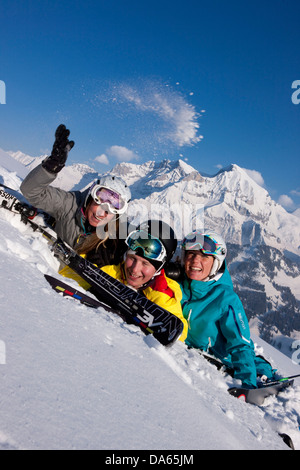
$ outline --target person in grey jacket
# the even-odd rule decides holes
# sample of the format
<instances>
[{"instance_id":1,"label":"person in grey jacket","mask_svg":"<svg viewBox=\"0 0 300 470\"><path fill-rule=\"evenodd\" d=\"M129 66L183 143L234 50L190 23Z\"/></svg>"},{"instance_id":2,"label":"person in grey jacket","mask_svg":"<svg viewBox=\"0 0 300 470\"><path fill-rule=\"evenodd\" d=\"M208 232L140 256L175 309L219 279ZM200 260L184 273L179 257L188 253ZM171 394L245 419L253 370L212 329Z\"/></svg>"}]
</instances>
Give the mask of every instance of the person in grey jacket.
<instances>
[{"instance_id":1,"label":"person in grey jacket","mask_svg":"<svg viewBox=\"0 0 300 470\"><path fill-rule=\"evenodd\" d=\"M86 254L88 259L100 267L109 264L115 264L120 262L126 249L124 240L126 234L120 240L120 216L126 212L131 195L130 189L120 177L108 175L100 177L86 191L67 191L51 186L58 174L65 165L69 151L74 147L74 141L69 140L70 131L62 124L56 129L55 140L51 155L29 173L21 185L21 191L26 198L33 206L46 212L55 219L55 230L59 238L66 242L80 254Z\"/></svg>"}]
</instances>

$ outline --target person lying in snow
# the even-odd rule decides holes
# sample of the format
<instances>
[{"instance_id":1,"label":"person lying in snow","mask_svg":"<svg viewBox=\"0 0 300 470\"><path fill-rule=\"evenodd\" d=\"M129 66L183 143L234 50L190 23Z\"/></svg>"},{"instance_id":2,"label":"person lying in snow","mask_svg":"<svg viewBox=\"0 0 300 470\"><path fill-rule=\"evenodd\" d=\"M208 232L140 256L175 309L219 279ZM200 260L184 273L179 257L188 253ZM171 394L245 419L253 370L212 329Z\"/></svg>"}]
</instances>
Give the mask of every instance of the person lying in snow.
<instances>
[{"instance_id":1,"label":"person lying in snow","mask_svg":"<svg viewBox=\"0 0 300 470\"><path fill-rule=\"evenodd\" d=\"M227 250L225 242L221 236L215 232L209 230L205 231L195 230L185 237L182 244L182 261L184 265L184 276L181 281L183 314L188 323L188 332L186 340L186 344L191 347L200 349L213 355L222 361L224 365L234 370L234 377L241 380L244 387L251 388L257 388L257 376L263 376L267 379L275 379L275 372L269 362L260 356L255 356L254 345L250 336L250 330L247 318L241 301L234 291L230 275L225 261Z\"/></svg>"},{"instance_id":2,"label":"person lying in snow","mask_svg":"<svg viewBox=\"0 0 300 470\"><path fill-rule=\"evenodd\" d=\"M88 260L100 266L120 262L126 249L124 238L120 240L120 217L126 212L131 195L130 189L120 177L109 175L102 175L84 191L67 191L51 186L66 163L69 151L73 148L74 142L69 140L70 131L62 124L56 130L54 143L51 155L29 173L22 183L21 188L22 193L33 206L46 212L55 219L55 230L59 238L68 244L80 254L85 252Z\"/></svg>"},{"instance_id":3,"label":"person lying in snow","mask_svg":"<svg viewBox=\"0 0 300 470\"><path fill-rule=\"evenodd\" d=\"M178 283L165 275L164 267L171 259L177 247L177 239L173 230L169 225L161 221L155 220L149 220L143 223L135 230L130 233L125 241L127 248L123 261L120 264L104 266L100 268L108 274L119 281L146 296L149 300L153 302L180 318L183 323L184 327L183 331L179 339L183 342L186 338L187 332L187 323L182 314L182 310L180 301L182 296L180 287ZM67 266L60 271L61 275L74 279L86 290L90 290L90 285ZM96 295L96 292L90 291Z\"/></svg>"}]
</instances>

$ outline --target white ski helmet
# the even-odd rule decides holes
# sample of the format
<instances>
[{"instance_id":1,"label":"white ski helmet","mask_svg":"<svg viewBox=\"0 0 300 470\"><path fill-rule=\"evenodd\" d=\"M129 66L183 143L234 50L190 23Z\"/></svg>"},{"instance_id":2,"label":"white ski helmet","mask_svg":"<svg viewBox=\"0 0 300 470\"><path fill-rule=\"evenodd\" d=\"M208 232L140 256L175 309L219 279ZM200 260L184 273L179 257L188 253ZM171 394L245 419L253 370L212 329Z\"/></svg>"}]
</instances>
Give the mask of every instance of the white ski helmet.
<instances>
[{"instance_id":1,"label":"white ski helmet","mask_svg":"<svg viewBox=\"0 0 300 470\"><path fill-rule=\"evenodd\" d=\"M128 204L131 198L131 192L128 186L121 177L117 176L109 175L103 175L98 179L93 182L88 191L85 201L84 207L86 208L89 202L89 199L92 198L96 203L101 204L101 200L99 199L98 194L101 189L107 189L113 193L117 193L118 197L118 203L116 206L111 204L109 201L104 201L104 205L106 202L111 213L118 214L123 214L127 210Z\"/></svg>"},{"instance_id":2,"label":"white ski helmet","mask_svg":"<svg viewBox=\"0 0 300 470\"><path fill-rule=\"evenodd\" d=\"M184 252L190 250L198 250L205 254L214 256L214 262L211 270L209 276L210 280L218 273L222 266L226 256L227 252L226 244L222 236L215 232L211 230L195 230L187 235L184 239L182 243L182 249Z\"/></svg>"}]
</instances>

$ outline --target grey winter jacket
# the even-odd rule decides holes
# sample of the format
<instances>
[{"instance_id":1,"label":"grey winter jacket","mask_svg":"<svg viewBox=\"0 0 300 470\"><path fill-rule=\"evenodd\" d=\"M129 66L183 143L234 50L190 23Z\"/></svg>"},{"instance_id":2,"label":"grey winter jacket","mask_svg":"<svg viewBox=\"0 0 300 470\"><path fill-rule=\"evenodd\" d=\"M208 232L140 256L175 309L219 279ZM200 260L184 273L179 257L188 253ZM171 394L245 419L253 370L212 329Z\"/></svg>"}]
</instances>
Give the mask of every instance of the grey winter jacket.
<instances>
[{"instance_id":1,"label":"grey winter jacket","mask_svg":"<svg viewBox=\"0 0 300 470\"><path fill-rule=\"evenodd\" d=\"M67 242L70 246L75 247L80 234L84 233L85 229L85 217L82 210L87 194L88 190L81 192L80 191L68 192L50 185L56 178L56 174L51 174L40 165L30 172L24 180L20 188L23 194L30 204L37 208L42 210L54 217L56 221L55 230L57 234L63 241Z\"/></svg>"}]
</instances>

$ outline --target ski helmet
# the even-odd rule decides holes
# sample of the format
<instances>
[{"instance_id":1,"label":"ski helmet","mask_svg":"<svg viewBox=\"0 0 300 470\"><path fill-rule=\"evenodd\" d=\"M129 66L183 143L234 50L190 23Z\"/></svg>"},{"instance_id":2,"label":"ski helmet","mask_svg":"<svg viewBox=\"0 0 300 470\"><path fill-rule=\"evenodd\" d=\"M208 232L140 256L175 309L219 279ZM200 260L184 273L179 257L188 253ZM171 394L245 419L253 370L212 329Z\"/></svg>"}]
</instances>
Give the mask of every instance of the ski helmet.
<instances>
[{"instance_id":1,"label":"ski helmet","mask_svg":"<svg viewBox=\"0 0 300 470\"><path fill-rule=\"evenodd\" d=\"M84 207L86 208L89 203L91 198L98 204L106 204L109 211L115 214L123 214L127 210L128 204L131 198L131 192L128 186L121 177L109 175L104 175L95 181L90 187L87 194L85 201ZM106 194L105 195L103 200L102 194ZM105 192L100 190L108 190Z\"/></svg>"},{"instance_id":2,"label":"ski helmet","mask_svg":"<svg viewBox=\"0 0 300 470\"><path fill-rule=\"evenodd\" d=\"M222 266L226 256L227 252L226 244L222 236L215 232L211 230L195 230L187 235L184 239L182 243L182 248L184 252L191 250L198 250L205 254L214 256L214 262L211 270L209 276L210 279L214 277L219 271Z\"/></svg>"},{"instance_id":3,"label":"ski helmet","mask_svg":"<svg viewBox=\"0 0 300 470\"><path fill-rule=\"evenodd\" d=\"M144 257L152 263L156 269L161 269L172 257L175 252L177 245L177 239L174 230L166 223L160 220L149 220L140 224L137 229L130 233L126 239L126 243L130 249L135 251L140 256Z\"/></svg>"}]
</instances>

